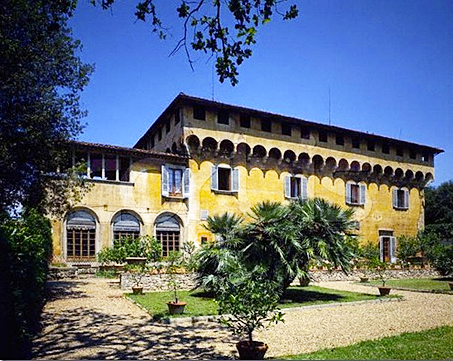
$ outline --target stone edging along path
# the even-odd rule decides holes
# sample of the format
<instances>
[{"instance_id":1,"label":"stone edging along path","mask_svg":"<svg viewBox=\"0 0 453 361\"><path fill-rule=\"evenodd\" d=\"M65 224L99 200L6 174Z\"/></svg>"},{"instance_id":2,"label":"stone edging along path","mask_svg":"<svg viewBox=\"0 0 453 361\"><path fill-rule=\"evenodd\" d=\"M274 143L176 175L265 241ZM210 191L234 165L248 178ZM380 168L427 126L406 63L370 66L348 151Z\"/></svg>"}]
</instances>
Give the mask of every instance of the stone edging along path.
<instances>
[{"instance_id":1,"label":"stone edging along path","mask_svg":"<svg viewBox=\"0 0 453 361\"><path fill-rule=\"evenodd\" d=\"M382 298L373 300L367 300L344 302L335 302L324 304L317 304L297 307L289 308L284 308L280 309L283 313L300 311L307 309L318 309L334 307L339 307L349 305L357 305L367 303L399 302L404 301L404 297L386 297ZM179 324L191 322L193 324L200 322L217 322L223 316L217 315L207 315L205 316L179 317L170 318L166 317L157 319L153 318L154 322L165 324ZM124 296L125 299L134 304L145 312L149 313L148 310L139 303L125 295Z\"/></svg>"}]
</instances>

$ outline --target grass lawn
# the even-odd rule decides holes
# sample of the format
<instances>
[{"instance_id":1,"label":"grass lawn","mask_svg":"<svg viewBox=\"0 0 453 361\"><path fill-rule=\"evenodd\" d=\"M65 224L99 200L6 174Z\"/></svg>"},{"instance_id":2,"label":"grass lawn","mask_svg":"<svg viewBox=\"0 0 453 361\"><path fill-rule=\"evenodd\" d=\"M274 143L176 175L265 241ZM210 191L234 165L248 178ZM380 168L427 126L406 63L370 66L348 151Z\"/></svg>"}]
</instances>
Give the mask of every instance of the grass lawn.
<instances>
[{"instance_id":1,"label":"grass lawn","mask_svg":"<svg viewBox=\"0 0 453 361\"><path fill-rule=\"evenodd\" d=\"M178 299L187 302L184 314L169 316L166 303L173 299L173 292L153 292L142 295L138 295L128 294L127 296L142 306L153 316L157 318L168 317L189 317L207 315L217 315L217 305L211 296L203 292L197 291L192 292L188 291L178 291ZM322 304L340 302L347 302L378 299L380 296L351 292L341 291L312 286L306 287L290 287L285 293L282 298L281 308L286 308L297 307L316 304Z\"/></svg>"},{"instance_id":2,"label":"grass lawn","mask_svg":"<svg viewBox=\"0 0 453 361\"><path fill-rule=\"evenodd\" d=\"M314 360L323 359L352 360L352 359L373 360L387 360L391 359L406 360L438 360L453 359L453 327L445 326L421 332L405 333L398 336L388 337L372 341L365 341L349 346L330 349L326 349L307 354L302 354L283 357L285 359L310 359Z\"/></svg>"},{"instance_id":3,"label":"grass lawn","mask_svg":"<svg viewBox=\"0 0 453 361\"><path fill-rule=\"evenodd\" d=\"M449 278L422 278L418 279L404 279L386 280L386 286L393 287L398 287L412 289L416 290L439 291L450 291L448 282L451 282L453 279ZM374 280L367 283L381 286L382 282L378 280Z\"/></svg>"}]
</instances>

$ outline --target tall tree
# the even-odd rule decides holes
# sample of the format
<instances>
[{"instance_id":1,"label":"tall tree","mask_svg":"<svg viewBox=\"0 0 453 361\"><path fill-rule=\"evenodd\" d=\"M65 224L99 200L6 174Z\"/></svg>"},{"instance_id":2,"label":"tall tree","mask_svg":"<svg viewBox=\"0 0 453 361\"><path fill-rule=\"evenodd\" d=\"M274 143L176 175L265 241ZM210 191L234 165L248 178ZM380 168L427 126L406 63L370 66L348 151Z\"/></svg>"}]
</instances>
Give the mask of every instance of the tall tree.
<instances>
[{"instance_id":1,"label":"tall tree","mask_svg":"<svg viewBox=\"0 0 453 361\"><path fill-rule=\"evenodd\" d=\"M66 141L78 135L82 129L80 121L84 114L79 105L79 94L87 83L93 66L82 63L77 54L80 48L80 43L74 40L67 22L75 9L77 0L2 0L0 4L0 212L20 204L27 206L39 206L45 197L45 191L48 180L47 174L61 165L64 155L63 146Z\"/></svg>"},{"instance_id":2,"label":"tall tree","mask_svg":"<svg viewBox=\"0 0 453 361\"><path fill-rule=\"evenodd\" d=\"M221 83L228 79L234 87L238 82L238 68L244 61L252 55L252 47L256 42L256 35L259 27L269 22L276 14L285 20L294 19L299 15L296 5L291 5L283 10L282 7L286 0L179 0L179 5L176 9L177 15L182 21L182 35L175 47L172 54L182 49L186 54L190 65L193 69L192 51L204 52L216 57L216 71ZM165 38L168 31L161 19L155 4L156 0L139 0L137 4L135 14L138 20L149 21L153 31L161 38ZM90 0L92 4L98 3L105 9L111 8L116 0Z\"/></svg>"}]
</instances>

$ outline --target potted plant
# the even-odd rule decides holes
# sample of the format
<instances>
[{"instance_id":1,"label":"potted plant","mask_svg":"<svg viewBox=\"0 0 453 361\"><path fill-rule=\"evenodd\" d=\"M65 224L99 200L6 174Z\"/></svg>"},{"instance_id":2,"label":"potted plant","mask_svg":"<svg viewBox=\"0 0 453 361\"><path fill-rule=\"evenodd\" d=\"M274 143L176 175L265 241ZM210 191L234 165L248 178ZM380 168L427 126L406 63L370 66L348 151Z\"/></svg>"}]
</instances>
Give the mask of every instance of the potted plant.
<instances>
[{"instance_id":1,"label":"potted plant","mask_svg":"<svg viewBox=\"0 0 453 361\"><path fill-rule=\"evenodd\" d=\"M378 286L378 289L381 296L385 296L389 294L391 289L390 287L385 286L386 278L386 272L388 268L388 264L376 258L371 261L370 264L372 268L378 275L378 276L382 283L382 286Z\"/></svg>"},{"instance_id":2,"label":"potted plant","mask_svg":"<svg viewBox=\"0 0 453 361\"><path fill-rule=\"evenodd\" d=\"M263 359L268 347L265 343L253 340L253 331L257 329L268 327L273 324L283 320L283 313L279 311L278 304L279 296L275 286L269 281L263 277L258 277L251 275L243 275L241 276L231 276L224 283L216 293L216 299L219 305L219 313L223 315L220 322L227 327L232 330L233 334L241 336L246 336L246 339L240 340L236 345L240 359L247 359L252 360L259 359Z\"/></svg>"},{"instance_id":3,"label":"potted plant","mask_svg":"<svg viewBox=\"0 0 453 361\"><path fill-rule=\"evenodd\" d=\"M134 282L133 286L132 287L133 294L142 294L143 292L143 286L141 282L143 277L149 269L148 265L145 263L141 263L139 264L129 264L125 266L125 270L129 273Z\"/></svg>"},{"instance_id":4,"label":"potted plant","mask_svg":"<svg viewBox=\"0 0 453 361\"><path fill-rule=\"evenodd\" d=\"M174 296L174 300L167 302L168 309L170 314L180 314L184 313L184 310L187 303L183 301L178 300L177 290L180 288L180 284L177 278L177 274L183 263L182 256L180 252L171 252L167 258L167 264L166 271L168 282L169 289L173 291Z\"/></svg>"}]
</instances>

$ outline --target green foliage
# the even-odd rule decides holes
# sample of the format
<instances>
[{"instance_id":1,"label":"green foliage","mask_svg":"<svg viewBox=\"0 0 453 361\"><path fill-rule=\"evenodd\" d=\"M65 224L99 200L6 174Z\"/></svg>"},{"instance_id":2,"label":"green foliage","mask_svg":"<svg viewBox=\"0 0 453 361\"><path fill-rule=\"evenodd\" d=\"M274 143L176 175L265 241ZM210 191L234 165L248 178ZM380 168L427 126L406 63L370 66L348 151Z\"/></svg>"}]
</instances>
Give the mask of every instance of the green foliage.
<instances>
[{"instance_id":1,"label":"green foliage","mask_svg":"<svg viewBox=\"0 0 453 361\"><path fill-rule=\"evenodd\" d=\"M51 254L51 229L49 221L32 208L23 212L22 218L12 218L3 214L0 224L0 282L1 286L0 301L0 328L2 336L0 340L0 350L2 350L2 358L8 359L21 358L29 358L31 350L30 338L38 331L41 311L44 304L45 294L45 286L48 270L48 260Z\"/></svg>"},{"instance_id":2,"label":"green foliage","mask_svg":"<svg viewBox=\"0 0 453 361\"><path fill-rule=\"evenodd\" d=\"M172 289L174 297L174 302L177 303L178 301L177 291L180 286L180 284L177 279L176 275L178 271L184 264L182 254L181 252L170 252L166 260L167 263L166 268L166 273L168 281L169 288Z\"/></svg>"},{"instance_id":3,"label":"green foliage","mask_svg":"<svg viewBox=\"0 0 453 361\"><path fill-rule=\"evenodd\" d=\"M14 207L19 204L29 207L41 207L44 200L49 179L48 174L64 163L67 154L63 151L68 140L77 136L81 132L80 118L86 114L79 107L79 93L86 85L93 66L83 64L76 54L80 49L80 43L72 39L71 29L66 25L76 6L77 0L59 1L47 1L5 0L0 3L0 185L0 211Z\"/></svg>"},{"instance_id":4,"label":"green foliage","mask_svg":"<svg viewBox=\"0 0 453 361\"><path fill-rule=\"evenodd\" d=\"M433 266L443 275L453 275L453 180L442 184L436 188L430 188L426 189L425 194L426 203L425 208L425 221L426 227L421 236L421 244L423 252Z\"/></svg>"},{"instance_id":5,"label":"green foliage","mask_svg":"<svg viewBox=\"0 0 453 361\"><path fill-rule=\"evenodd\" d=\"M216 297L219 307L219 313L224 315L221 319L221 323L231 329L233 334L241 336L246 334L249 342L253 341L253 331L270 326L283 320L283 314L278 307L279 295L275 283L267 279L265 275L259 271L249 273L237 272L228 279L222 286Z\"/></svg>"},{"instance_id":6,"label":"green foliage","mask_svg":"<svg viewBox=\"0 0 453 361\"><path fill-rule=\"evenodd\" d=\"M262 202L252 208L249 217L250 221L245 223L241 217L226 213L220 216L208 217L206 228L217 236L217 241L202 248L198 254L198 284L213 292L235 269L244 268L250 271L259 265L268 279L278 284L281 293L297 277L308 276L308 267L310 260L329 261L333 267L341 267L345 272L349 269L355 243L351 210L344 210L321 199L313 199L306 202L296 201L287 206L276 202Z\"/></svg>"},{"instance_id":7,"label":"green foliage","mask_svg":"<svg viewBox=\"0 0 453 361\"><path fill-rule=\"evenodd\" d=\"M378 258L374 258L372 259L371 259L368 265L370 269L371 269L377 273L382 283L382 286L385 286L386 281L387 271L389 266L387 262L382 261Z\"/></svg>"},{"instance_id":8,"label":"green foliage","mask_svg":"<svg viewBox=\"0 0 453 361\"><path fill-rule=\"evenodd\" d=\"M405 262L409 262L411 257L415 257L421 250L421 245L419 237L412 237L402 236L398 238L398 245L397 256L401 261Z\"/></svg>"},{"instance_id":9,"label":"green foliage","mask_svg":"<svg viewBox=\"0 0 453 361\"><path fill-rule=\"evenodd\" d=\"M377 243L372 241L368 241L364 244L360 244L359 249L358 256L366 259L367 260L379 259L380 256L379 251L379 247Z\"/></svg>"},{"instance_id":10,"label":"green foliage","mask_svg":"<svg viewBox=\"0 0 453 361\"><path fill-rule=\"evenodd\" d=\"M127 257L146 257L148 262L161 260L161 244L153 237L146 235L134 239L132 238L122 238L118 240L115 240L113 247L104 249L98 253L98 260L101 264L112 263L125 263Z\"/></svg>"},{"instance_id":11,"label":"green foliage","mask_svg":"<svg viewBox=\"0 0 453 361\"><path fill-rule=\"evenodd\" d=\"M182 0L176 9L177 15L183 22L183 34L172 53L176 53L179 49L184 49L191 67L193 63L191 56L191 50L215 55L216 61L216 70L221 83L228 79L234 87L238 82L238 67L246 59L252 55L252 47L256 42L256 35L259 27L267 23L275 16L279 16L284 20L295 19L298 15L297 5L291 5L285 10L281 10L282 4L288 0L253 0L206 1L202 0L192 1ZM145 21L149 20L153 32L157 33L160 38L165 38L167 33L157 12L154 0L142 0L137 3L135 14L138 20ZM115 0L98 0L103 9L110 9ZM96 0L90 0L95 5ZM194 35L189 39L190 34Z\"/></svg>"}]
</instances>

